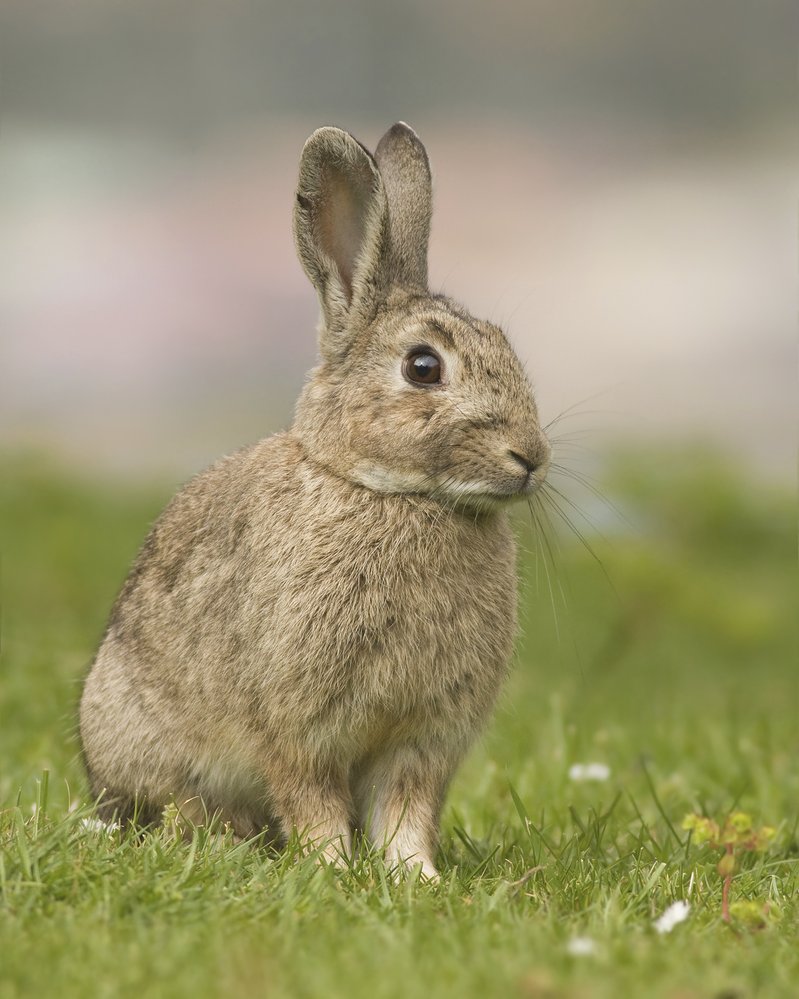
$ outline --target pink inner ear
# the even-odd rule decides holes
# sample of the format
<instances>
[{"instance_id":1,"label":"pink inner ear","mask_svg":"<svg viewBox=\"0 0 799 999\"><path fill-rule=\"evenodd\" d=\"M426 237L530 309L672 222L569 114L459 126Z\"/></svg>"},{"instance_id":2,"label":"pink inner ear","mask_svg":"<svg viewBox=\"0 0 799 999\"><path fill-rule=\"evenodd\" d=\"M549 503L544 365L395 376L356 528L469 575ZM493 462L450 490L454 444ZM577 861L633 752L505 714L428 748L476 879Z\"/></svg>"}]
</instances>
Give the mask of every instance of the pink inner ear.
<instances>
[{"instance_id":1,"label":"pink inner ear","mask_svg":"<svg viewBox=\"0 0 799 999\"><path fill-rule=\"evenodd\" d=\"M373 179L369 171L353 166L346 171L336 168L329 168L324 179L320 208L317 218L319 244L323 250L335 263L348 301L352 299L356 263L364 244L368 211L372 190Z\"/></svg>"}]
</instances>

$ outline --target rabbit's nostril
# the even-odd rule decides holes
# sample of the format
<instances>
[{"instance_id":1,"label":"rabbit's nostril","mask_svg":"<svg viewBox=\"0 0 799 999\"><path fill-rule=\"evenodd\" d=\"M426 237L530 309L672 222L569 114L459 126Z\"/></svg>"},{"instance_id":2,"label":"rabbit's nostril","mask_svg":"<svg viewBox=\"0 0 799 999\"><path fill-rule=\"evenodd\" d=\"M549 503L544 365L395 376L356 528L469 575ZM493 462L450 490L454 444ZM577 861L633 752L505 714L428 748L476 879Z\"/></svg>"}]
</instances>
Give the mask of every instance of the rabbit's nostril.
<instances>
[{"instance_id":1,"label":"rabbit's nostril","mask_svg":"<svg viewBox=\"0 0 799 999\"><path fill-rule=\"evenodd\" d=\"M529 475L535 472L538 466L536 462L532 461L519 453L509 449L508 454L512 458L522 466Z\"/></svg>"}]
</instances>

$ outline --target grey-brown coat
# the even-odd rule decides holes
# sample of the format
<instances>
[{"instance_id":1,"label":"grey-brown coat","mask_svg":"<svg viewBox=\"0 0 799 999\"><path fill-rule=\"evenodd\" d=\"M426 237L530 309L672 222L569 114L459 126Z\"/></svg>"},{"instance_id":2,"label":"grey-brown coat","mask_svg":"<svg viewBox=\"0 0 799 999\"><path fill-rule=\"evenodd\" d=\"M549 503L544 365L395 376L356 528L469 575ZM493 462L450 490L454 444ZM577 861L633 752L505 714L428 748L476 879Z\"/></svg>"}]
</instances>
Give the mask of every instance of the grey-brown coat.
<instances>
[{"instance_id":1,"label":"grey-brown coat","mask_svg":"<svg viewBox=\"0 0 799 999\"><path fill-rule=\"evenodd\" d=\"M194 819L219 810L243 836L268 826L283 838L294 830L322 844L328 856L350 848L352 828L360 827L397 862L418 863L432 876L440 806L453 771L489 714L507 669L516 628L515 543L507 519L506 504L540 486L550 458L528 382L503 332L426 289L431 197L428 158L416 134L402 124L390 128L373 157L348 134L330 127L316 131L302 151L294 230L301 261L321 297L320 365L310 374L291 429L240 451L197 476L174 498L153 528L113 609L106 634L84 687L80 728L92 787L106 814L128 815L137 801L145 818L154 818L173 799Z\"/></svg>"}]
</instances>

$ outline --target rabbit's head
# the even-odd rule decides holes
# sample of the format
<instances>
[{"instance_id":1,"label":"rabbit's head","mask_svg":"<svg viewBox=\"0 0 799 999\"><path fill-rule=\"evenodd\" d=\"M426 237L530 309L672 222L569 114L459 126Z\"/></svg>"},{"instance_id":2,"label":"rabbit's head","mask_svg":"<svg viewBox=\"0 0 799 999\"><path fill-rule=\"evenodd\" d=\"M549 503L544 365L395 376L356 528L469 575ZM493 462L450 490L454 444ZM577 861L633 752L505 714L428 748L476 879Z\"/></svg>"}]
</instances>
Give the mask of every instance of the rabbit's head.
<instances>
[{"instance_id":1,"label":"rabbit's head","mask_svg":"<svg viewBox=\"0 0 799 999\"><path fill-rule=\"evenodd\" d=\"M374 157L347 132L328 127L317 130L303 148L294 214L294 230L300 261L319 294L322 312L320 331L321 363L312 373L298 404L295 428L310 457L342 477L382 493L427 494L457 505L482 507L529 494L544 480L551 450L539 423L531 388L519 360L499 327L475 318L444 296L429 293L427 285L427 252L431 213L431 176L426 150L413 130L399 122L382 137Z\"/></svg>"}]
</instances>

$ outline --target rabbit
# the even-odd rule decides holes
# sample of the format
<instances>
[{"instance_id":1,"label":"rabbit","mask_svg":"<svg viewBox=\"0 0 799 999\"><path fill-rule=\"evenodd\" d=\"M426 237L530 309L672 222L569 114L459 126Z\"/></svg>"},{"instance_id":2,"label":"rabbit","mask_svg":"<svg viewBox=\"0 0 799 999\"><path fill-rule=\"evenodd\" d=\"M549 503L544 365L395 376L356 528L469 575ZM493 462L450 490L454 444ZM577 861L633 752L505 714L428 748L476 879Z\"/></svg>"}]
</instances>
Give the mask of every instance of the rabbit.
<instances>
[{"instance_id":1,"label":"rabbit","mask_svg":"<svg viewBox=\"0 0 799 999\"><path fill-rule=\"evenodd\" d=\"M550 449L525 372L502 330L428 288L427 261L432 199L430 161L412 128L398 122L381 138L374 155L344 130L327 126L312 133L302 150L293 221L298 257L320 300L319 359L300 395L291 428L223 458L178 491L149 533L116 602L80 699L80 733L89 779L101 816L156 823L169 802L195 822L217 813L243 838L263 832L280 844L297 834L327 862L349 857L357 830L399 871L421 864L421 876L434 879L440 811L451 777L492 710L509 667L516 631L516 545L508 514L509 504L539 489L549 466Z\"/></svg>"}]
</instances>

